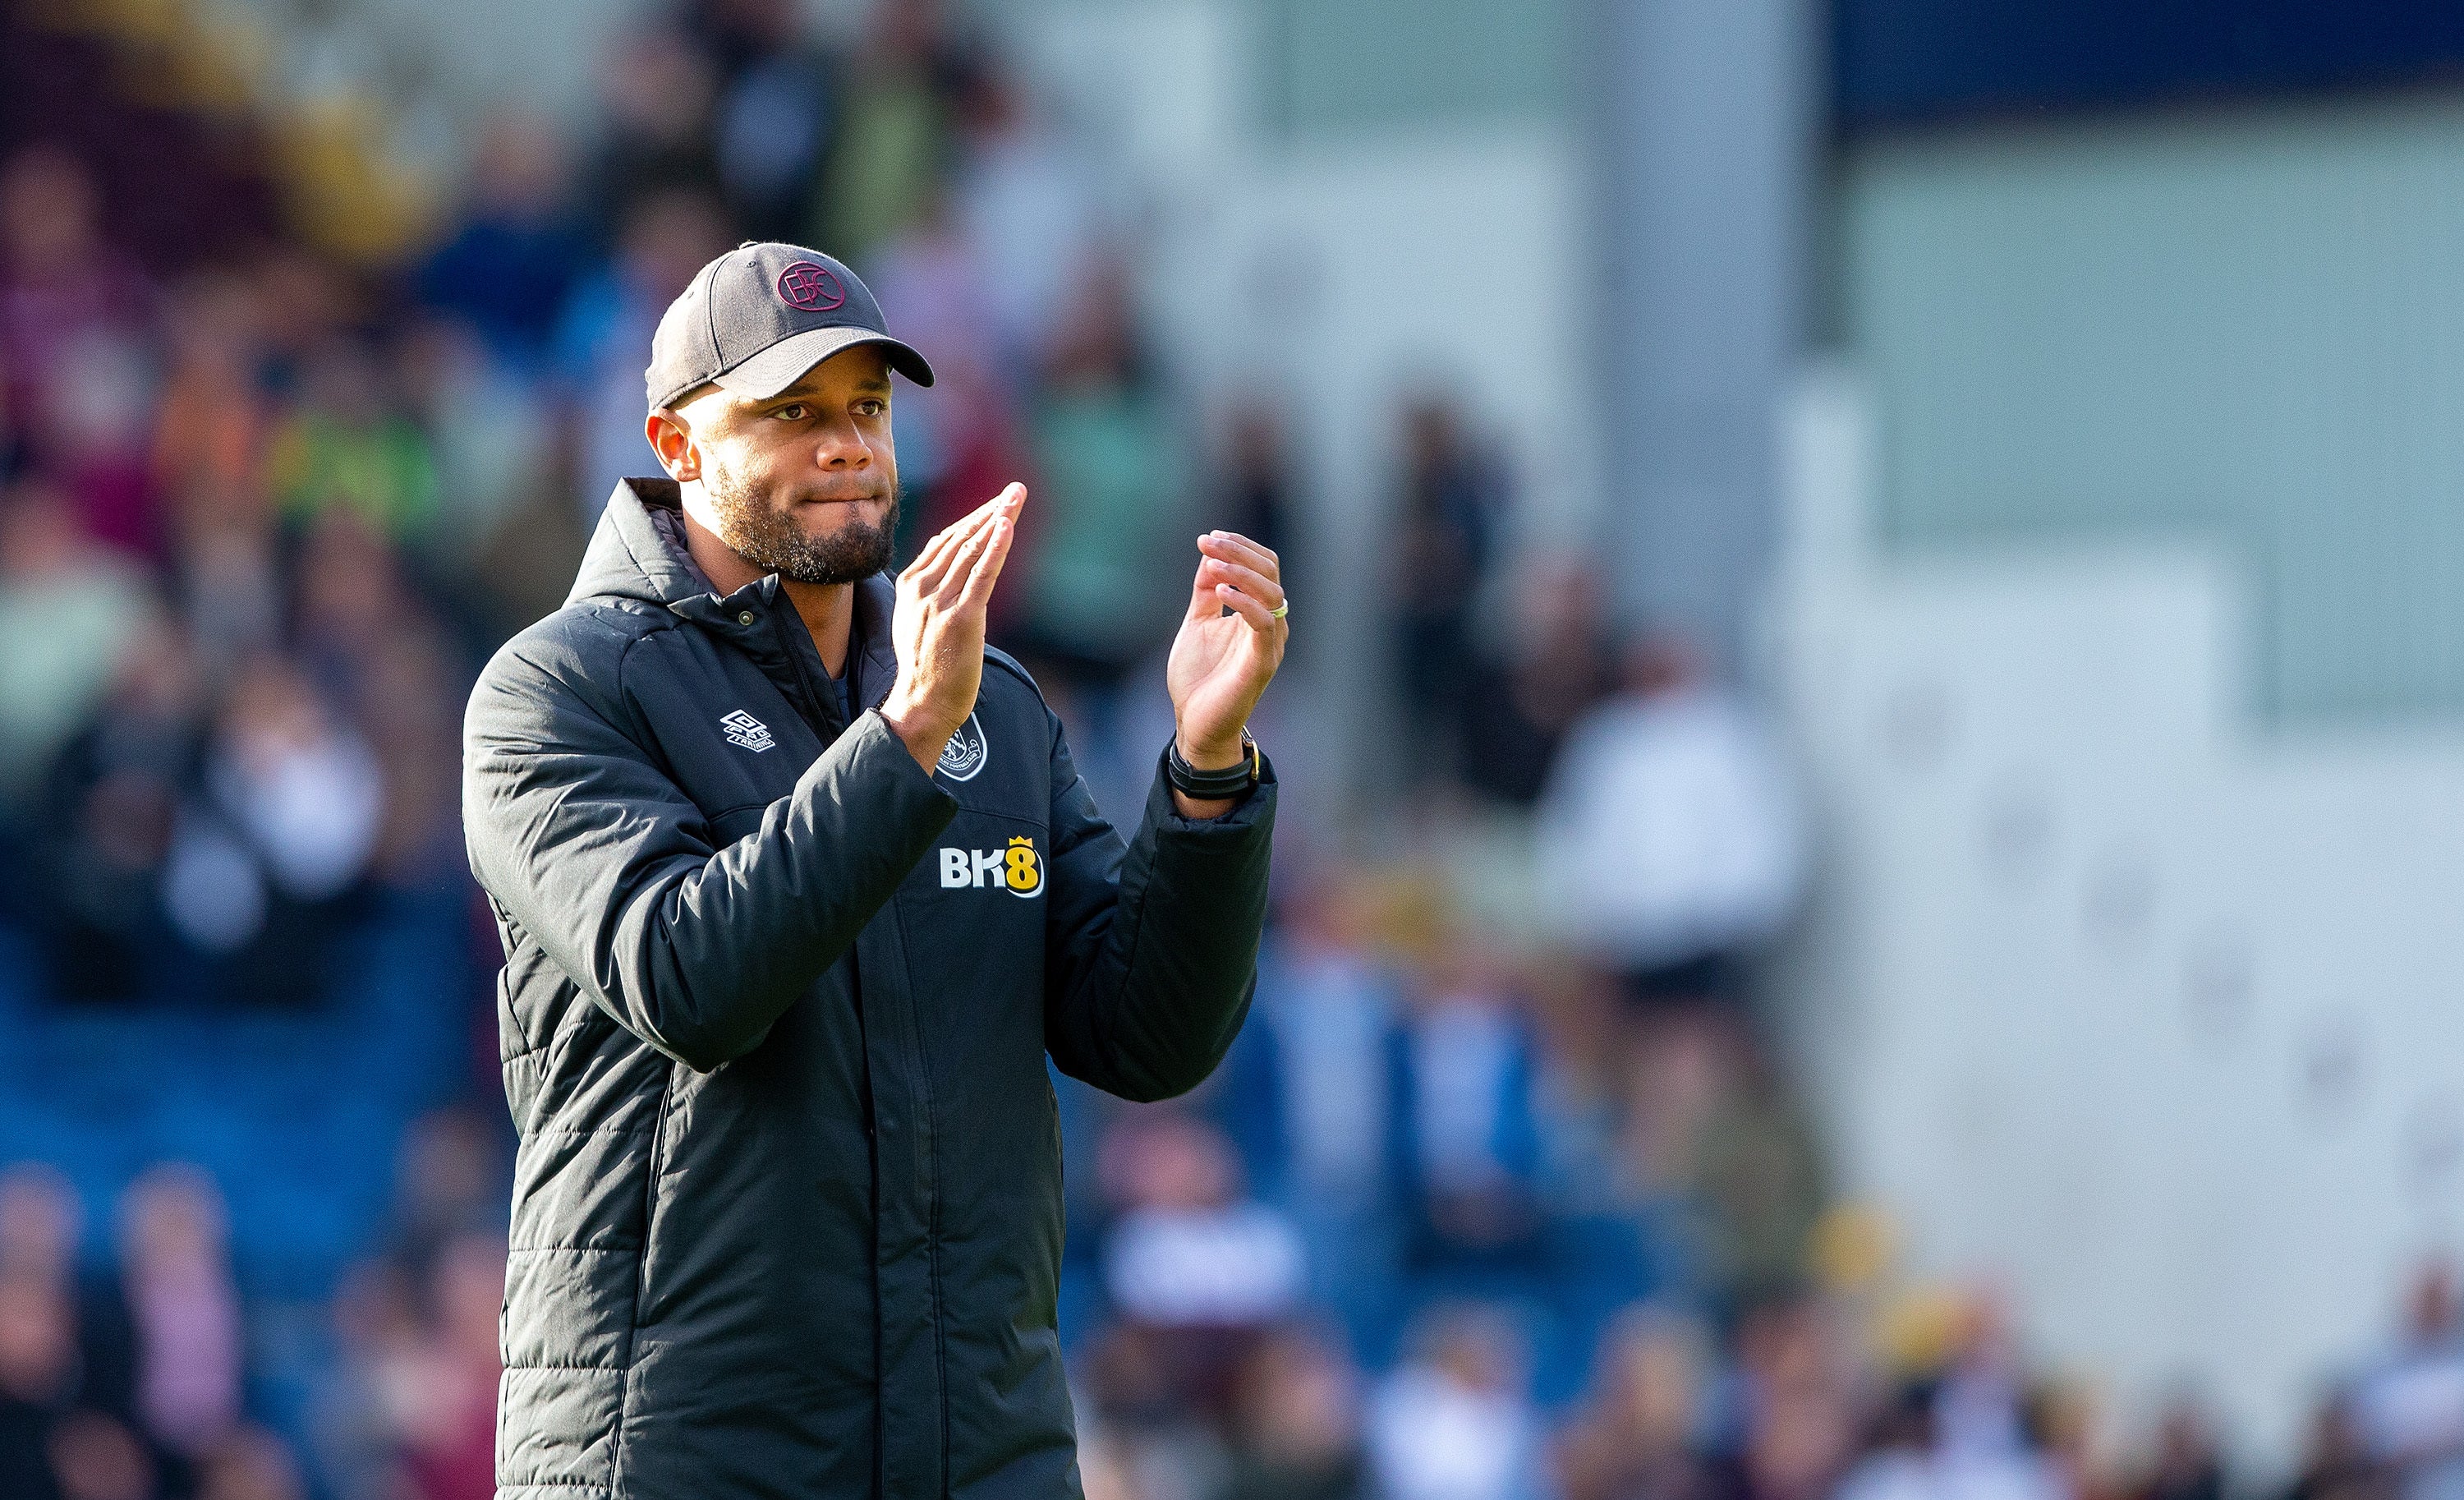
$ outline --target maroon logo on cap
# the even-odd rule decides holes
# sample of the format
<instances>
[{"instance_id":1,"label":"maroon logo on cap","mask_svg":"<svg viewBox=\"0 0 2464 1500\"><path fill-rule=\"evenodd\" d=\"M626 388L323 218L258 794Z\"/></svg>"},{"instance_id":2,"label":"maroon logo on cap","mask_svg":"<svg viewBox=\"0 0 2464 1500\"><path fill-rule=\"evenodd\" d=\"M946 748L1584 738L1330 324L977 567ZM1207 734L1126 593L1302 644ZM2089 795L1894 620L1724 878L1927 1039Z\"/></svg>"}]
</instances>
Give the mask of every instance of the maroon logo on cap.
<instances>
[{"instance_id":1,"label":"maroon logo on cap","mask_svg":"<svg viewBox=\"0 0 2464 1500\"><path fill-rule=\"evenodd\" d=\"M835 310L846 303L846 294L837 277L827 269L812 261L800 260L787 265L778 276L777 290L781 299L791 306L807 312Z\"/></svg>"}]
</instances>

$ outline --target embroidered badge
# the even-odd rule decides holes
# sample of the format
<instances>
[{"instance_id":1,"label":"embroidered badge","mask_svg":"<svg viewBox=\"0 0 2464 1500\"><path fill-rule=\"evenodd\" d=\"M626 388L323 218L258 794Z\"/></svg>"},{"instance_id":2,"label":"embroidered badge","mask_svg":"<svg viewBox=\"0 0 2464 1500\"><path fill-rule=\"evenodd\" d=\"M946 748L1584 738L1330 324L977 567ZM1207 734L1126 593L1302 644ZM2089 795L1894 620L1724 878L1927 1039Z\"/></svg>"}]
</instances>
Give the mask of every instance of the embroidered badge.
<instances>
[{"instance_id":1,"label":"embroidered badge","mask_svg":"<svg viewBox=\"0 0 2464 1500\"><path fill-rule=\"evenodd\" d=\"M987 742L973 713L945 745L935 768L952 781L964 782L972 779L981 771L988 757Z\"/></svg>"},{"instance_id":2,"label":"embroidered badge","mask_svg":"<svg viewBox=\"0 0 2464 1500\"><path fill-rule=\"evenodd\" d=\"M766 751L777 742L765 725L748 713L740 709L720 717L719 722L730 741L756 753Z\"/></svg>"}]
</instances>

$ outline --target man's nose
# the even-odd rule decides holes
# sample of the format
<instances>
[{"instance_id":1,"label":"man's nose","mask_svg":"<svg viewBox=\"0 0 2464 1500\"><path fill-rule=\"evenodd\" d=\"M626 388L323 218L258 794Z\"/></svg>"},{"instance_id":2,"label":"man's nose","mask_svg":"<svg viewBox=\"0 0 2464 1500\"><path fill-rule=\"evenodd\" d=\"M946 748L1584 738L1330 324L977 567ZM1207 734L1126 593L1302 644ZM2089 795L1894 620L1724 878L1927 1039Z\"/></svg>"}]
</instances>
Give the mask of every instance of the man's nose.
<instances>
[{"instance_id":1,"label":"man's nose","mask_svg":"<svg viewBox=\"0 0 2464 1500\"><path fill-rule=\"evenodd\" d=\"M831 425L824 430L815 455L818 465L827 471L862 470L869 467L872 457L869 446L851 422Z\"/></svg>"}]
</instances>

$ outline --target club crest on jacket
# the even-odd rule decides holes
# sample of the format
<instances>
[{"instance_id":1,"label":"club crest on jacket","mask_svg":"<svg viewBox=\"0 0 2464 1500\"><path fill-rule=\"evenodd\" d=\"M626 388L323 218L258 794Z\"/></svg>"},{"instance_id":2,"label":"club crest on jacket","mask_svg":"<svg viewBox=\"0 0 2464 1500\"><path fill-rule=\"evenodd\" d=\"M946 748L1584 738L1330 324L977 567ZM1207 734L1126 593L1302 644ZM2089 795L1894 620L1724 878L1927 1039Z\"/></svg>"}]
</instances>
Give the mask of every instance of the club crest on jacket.
<instances>
[{"instance_id":1,"label":"club crest on jacket","mask_svg":"<svg viewBox=\"0 0 2464 1500\"><path fill-rule=\"evenodd\" d=\"M952 781L964 782L972 779L982 770L988 756L987 742L975 716L972 712L959 729L950 739L938 759L936 769Z\"/></svg>"}]
</instances>

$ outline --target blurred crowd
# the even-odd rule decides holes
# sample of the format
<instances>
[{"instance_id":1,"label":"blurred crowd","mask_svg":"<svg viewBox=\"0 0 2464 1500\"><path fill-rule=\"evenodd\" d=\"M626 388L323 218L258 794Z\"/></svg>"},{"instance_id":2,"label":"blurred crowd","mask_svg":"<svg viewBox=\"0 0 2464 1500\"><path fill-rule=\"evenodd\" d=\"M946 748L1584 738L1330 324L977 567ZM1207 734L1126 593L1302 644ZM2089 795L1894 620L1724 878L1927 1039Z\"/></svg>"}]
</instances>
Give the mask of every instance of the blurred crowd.
<instances>
[{"instance_id":1,"label":"blurred crowd","mask_svg":"<svg viewBox=\"0 0 2464 1500\"><path fill-rule=\"evenodd\" d=\"M1217 1078L1185 1101L1134 1108L1065 1087L1071 1201L1062 1312L1097 1500L2220 1500L2228 1487L2211 1425L2188 1401L2153 1425L2146 1453L2109 1442L2080 1389L2042 1380L1993 1297L1901 1284L1882 1225L1833 1202L1809 1121L1754 1012L1755 970L1801 903L1807 841L1786 764L1717 665L1677 635L1622 628L1590 562L1518 548L1512 468L1469 408L1432 393L1394 414L1394 572L1350 582L1312 565L1310 491L1288 412L1260 392L1199 390L1156 346L1142 314L1134 188L1054 116L998 49L924 0L882 0L857 35L816 37L789 0L691 0L621 41L586 138L511 114L486 125L456 206L416 253L369 263L282 227L276 173L220 126L150 131L165 102L125 98L105 55L4 17L0 49L43 58L46 130L0 136L0 929L43 1007L280 1018L315 1012L402 891L467 888L455 815L459 705L495 642L558 605L612 484L648 469L641 370L657 315L701 263L750 236L815 243L857 266L940 380L897 395L903 550L1016 477L1033 494L994 628L1046 686L1107 807L1133 807L1162 739L1151 684L1180 610L1195 528L1224 525L1282 550L1293 590L1372 589L1386 701L1339 709L1311 697L1306 640L1270 712L1357 713L1402 750L1372 804L1407 832L1373 860L1290 816L1253 1017ZM382 1243L333 1273L307 1330L268 1313L231 1241L224 1184L176 1162L143 1171L102 1212L54 1167L22 1162L0 1176L0 1495L91 1500L474 1500L488 1494L511 1136L494 1077L494 1012L444 994L472 1041L470 1099L410 1127ZM2464 1349L2448 1283L2427 1273L2405 1345L2329 1401L2292 1500L2424 1499L2464 1484ZM1528 849L1529 931L1465 898L1445 822L1506 818ZM202 183L233 206L167 235L158 210Z\"/></svg>"}]
</instances>

